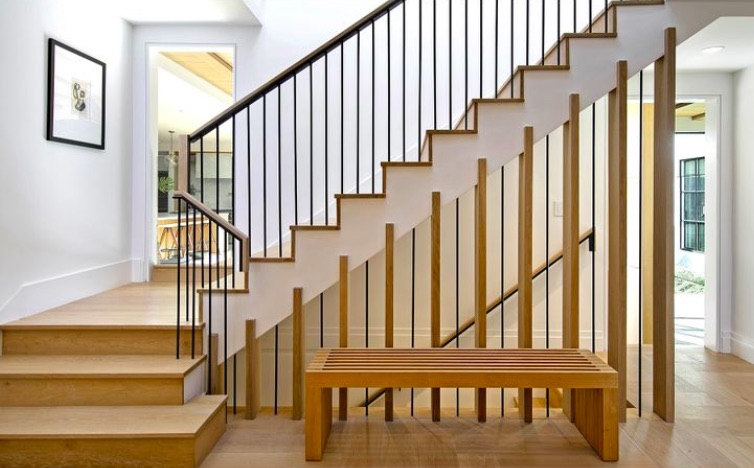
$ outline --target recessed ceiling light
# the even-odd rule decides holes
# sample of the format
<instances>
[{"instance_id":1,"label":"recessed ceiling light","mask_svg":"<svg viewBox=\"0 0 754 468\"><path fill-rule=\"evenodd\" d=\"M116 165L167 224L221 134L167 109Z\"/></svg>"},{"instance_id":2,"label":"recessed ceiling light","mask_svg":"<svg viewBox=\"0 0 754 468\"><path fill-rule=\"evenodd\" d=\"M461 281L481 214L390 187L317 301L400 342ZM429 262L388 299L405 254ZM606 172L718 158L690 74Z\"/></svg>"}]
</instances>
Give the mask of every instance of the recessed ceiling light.
<instances>
[{"instance_id":1,"label":"recessed ceiling light","mask_svg":"<svg viewBox=\"0 0 754 468\"><path fill-rule=\"evenodd\" d=\"M725 46L721 46L719 45L717 46L712 46L704 48L701 52L708 55L719 53L725 49Z\"/></svg>"}]
</instances>

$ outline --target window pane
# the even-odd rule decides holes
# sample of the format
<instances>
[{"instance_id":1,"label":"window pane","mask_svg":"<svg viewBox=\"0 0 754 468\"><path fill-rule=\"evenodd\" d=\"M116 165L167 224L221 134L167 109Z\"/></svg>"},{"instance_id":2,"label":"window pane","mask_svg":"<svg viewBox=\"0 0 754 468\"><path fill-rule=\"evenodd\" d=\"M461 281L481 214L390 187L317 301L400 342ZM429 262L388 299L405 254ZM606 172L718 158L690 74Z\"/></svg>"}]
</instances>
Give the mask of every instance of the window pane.
<instances>
[{"instance_id":1,"label":"window pane","mask_svg":"<svg viewBox=\"0 0 754 468\"><path fill-rule=\"evenodd\" d=\"M705 225L703 224L699 224L697 225L698 231L698 251L703 252L705 251Z\"/></svg>"},{"instance_id":2,"label":"window pane","mask_svg":"<svg viewBox=\"0 0 754 468\"><path fill-rule=\"evenodd\" d=\"M685 175L693 175L696 171L695 172L695 167L694 160L685 160L681 162L683 166L682 170L682 174Z\"/></svg>"}]
</instances>

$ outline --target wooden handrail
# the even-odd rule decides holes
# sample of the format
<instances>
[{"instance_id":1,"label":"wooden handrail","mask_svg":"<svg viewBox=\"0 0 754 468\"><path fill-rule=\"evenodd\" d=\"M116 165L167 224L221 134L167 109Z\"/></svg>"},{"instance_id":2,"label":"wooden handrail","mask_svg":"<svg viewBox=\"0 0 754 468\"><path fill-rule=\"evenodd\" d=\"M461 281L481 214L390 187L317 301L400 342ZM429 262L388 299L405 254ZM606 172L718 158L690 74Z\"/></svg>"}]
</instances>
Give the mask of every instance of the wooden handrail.
<instances>
[{"instance_id":1,"label":"wooden handrail","mask_svg":"<svg viewBox=\"0 0 754 468\"><path fill-rule=\"evenodd\" d=\"M458 337L475 325L476 321L476 317L472 317L459 326L458 330L453 332L440 342L440 347L444 348L451 343ZM504 292L503 296L495 299L487 306L486 313L489 314L497 308L503 302L511 297L518 292L518 282ZM550 257L549 261L542 264L533 270L531 278L535 279L545 272L548 266L552 266L559 261L562 260L563 254L562 250ZM362 407L371 404L384 394L385 389L379 389L374 392L364 401L357 406ZM594 232L591 227L581 235L579 241L580 245L589 240Z\"/></svg>"},{"instance_id":2,"label":"wooden handrail","mask_svg":"<svg viewBox=\"0 0 754 468\"><path fill-rule=\"evenodd\" d=\"M193 142L200 138L227 121L263 96L290 79L296 74L356 34L362 29L383 16L390 10L405 2L405 0L388 0L370 13L336 36L255 90L212 119L189 136L189 142Z\"/></svg>"},{"instance_id":3,"label":"wooden handrail","mask_svg":"<svg viewBox=\"0 0 754 468\"><path fill-rule=\"evenodd\" d=\"M209 208L196 198L186 192L176 191L173 196L173 199L182 199L186 201L204 215L220 226L235 237L242 242L249 242L249 237L244 233L224 219L217 213L213 210Z\"/></svg>"}]
</instances>

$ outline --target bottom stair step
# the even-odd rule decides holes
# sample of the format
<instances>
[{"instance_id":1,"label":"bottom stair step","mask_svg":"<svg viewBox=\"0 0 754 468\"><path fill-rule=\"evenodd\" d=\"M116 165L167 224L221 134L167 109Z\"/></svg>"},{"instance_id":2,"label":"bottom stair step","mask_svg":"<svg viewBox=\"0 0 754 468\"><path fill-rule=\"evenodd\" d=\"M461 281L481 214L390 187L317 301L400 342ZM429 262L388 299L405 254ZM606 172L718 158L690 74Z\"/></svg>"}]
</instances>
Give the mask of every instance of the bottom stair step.
<instances>
[{"instance_id":1,"label":"bottom stair step","mask_svg":"<svg viewBox=\"0 0 754 468\"><path fill-rule=\"evenodd\" d=\"M21 407L3 408L0 412L0 467L198 467L224 432L226 427L226 395L199 396L185 405L175 406L82 407Z\"/></svg>"}]
</instances>

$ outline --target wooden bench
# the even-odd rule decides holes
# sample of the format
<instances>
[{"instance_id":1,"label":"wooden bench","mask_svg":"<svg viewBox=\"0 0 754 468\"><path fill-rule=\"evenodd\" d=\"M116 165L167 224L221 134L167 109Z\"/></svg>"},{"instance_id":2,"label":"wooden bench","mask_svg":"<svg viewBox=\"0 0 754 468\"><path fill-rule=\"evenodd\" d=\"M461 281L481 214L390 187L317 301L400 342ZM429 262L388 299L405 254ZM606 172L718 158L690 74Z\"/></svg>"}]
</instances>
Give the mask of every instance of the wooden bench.
<instances>
[{"instance_id":1,"label":"wooden bench","mask_svg":"<svg viewBox=\"0 0 754 468\"><path fill-rule=\"evenodd\" d=\"M603 461L614 461L618 459L618 437L617 372L589 351L573 349L406 349L394 348L380 349L339 348L319 350L306 370L306 461L321 461L332 423L332 388L382 387L387 388L538 388L559 387L572 389L571 419Z\"/></svg>"}]
</instances>

